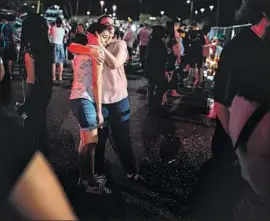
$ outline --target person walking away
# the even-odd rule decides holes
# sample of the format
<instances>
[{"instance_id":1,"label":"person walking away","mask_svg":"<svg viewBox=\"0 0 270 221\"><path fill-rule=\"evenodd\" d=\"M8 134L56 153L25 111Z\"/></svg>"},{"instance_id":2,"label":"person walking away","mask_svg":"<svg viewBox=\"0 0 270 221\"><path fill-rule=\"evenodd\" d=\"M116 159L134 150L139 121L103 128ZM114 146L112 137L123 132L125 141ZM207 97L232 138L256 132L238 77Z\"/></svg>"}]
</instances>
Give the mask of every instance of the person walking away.
<instances>
[{"instance_id":1,"label":"person walking away","mask_svg":"<svg viewBox=\"0 0 270 221\"><path fill-rule=\"evenodd\" d=\"M102 99L104 123L104 127L98 131L98 142L96 150L96 170L100 175L104 174L104 159L105 147L109 133L109 128L110 126L116 147L118 150L120 159L127 173L127 178L131 180L142 181L143 179L138 172L132 149L130 137L130 106L128 98L127 81L124 68L124 64L128 58L127 43L124 41L113 38L115 30L113 19L107 15L99 17L98 22L107 26L110 31L110 40L107 47L101 46L103 51L105 52L105 64L103 72L103 94ZM69 48L72 53L79 54L88 54L95 59L99 59L99 50L94 50L92 48L71 44ZM97 41L94 38L93 41Z\"/></svg>"},{"instance_id":2,"label":"person walking away","mask_svg":"<svg viewBox=\"0 0 270 221\"><path fill-rule=\"evenodd\" d=\"M178 77L176 71L175 73L176 67L176 63L180 64L181 62L181 51L180 42L177 41L176 36L175 30L175 26L179 26L177 25L179 24L171 22L167 22L166 26L166 30L168 34L166 42L168 53L166 68L166 74L169 82L168 87L171 91L172 97L178 97L181 95L177 92L178 84ZM167 102L167 92L164 97L164 102Z\"/></svg>"},{"instance_id":3,"label":"person walking away","mask_svg":"<svg viewBox=\"0 0 270 221\"><path fill-rule=\"evenodd\" d=\"M46 110L51 98L52 90L52 76L53 54L51 45L48 38L48 28L45 20L37 14L28 14L24 20L22 25L20 61L22 60L21 69L24 70L24 92L23 90L24 99L23 103L19 107L19 112L25 119L25 125L26 135L25 137L31 145L34 144L35 149L39 150L47 155L49 151L49 144L47 134L47 117Z\"/></svg>"},{"instance_id":4,"label":"person walking away","mask_svg":"<svg viewBox=\"0 0 270 221\"><path fill-rule=\"evenodd\" d=\"M14 15L7 15L7 22L2 25L1 30L1 38L3 41L3 49L4 47L3 54L3 60L6 73L2 81L2 92L5 94L3 95L5 99L3 102L7 104L11 103L11 79L13 68L13 63L18 60L17 59L17 49L15 39L16 31L15 27L13 23L14 19Z\"/></svg>"},{"instance_id":5,"label":"person walking away","mask_svg":"<svg viewBox=\"0 0 270 221\"><path fill-rule=\"evenodd\" d=\"M62 80L63 70L63 66L65 62L64 40L65 36L65 30L62 26L62 19L58 17L56 20L55 24L56 25L51 28L51 42L53 46L54 57L53 70L52 77L54 82L55 80L56 82L56 65L59 65L59 77L60 83L63 79Z\"/></svg>"},{"instance_id":6,"label":"person walking away","mask_svg":"<svg viewBox=\"0 0 270 221\"><path fill-rule=\"evenodd\" d=\"M74 78L70 97L72 110L80 126L81 139L79 149L79 154L80 172L79 185L84 187L86 191L95 194L110 193L110 190L105 187L100 185L95 175L95 151L98 140L98 128L102 128L104 121L102 113L102 76L103 64L99 64L94 60L89 57L89 55L75 55L74 60ZM98 23L92 23L88 29L88 33L93 34L98 33L100 36L101 43L106 46L110 36L110 33L107 27ZM86 35L82 33L77 33L74 43L85 45L89 43ZM97 45L91 45L94 47L100 47Z\"/></svg>"},{"instance_id":7,"label":"person walking away","mask_svg":"<svg viewBox=\"0 0 270 221\"><path fill-rule=\"evenodd\" d=\"M189 33L190 47L188 51L188 62L190 66L190 70L188 78L184 80L188 86L192 85L194 83L194 86L198 86L202 83L203 79L202 73L203 59L203 48L205 44L205 39L203 34L199 27L198 23L194 22L192 25L192 29ZM195 83L194 81L193 83L193 78L195 75Z\"/></svg>"},{"instance_id":8,"label":"person walking away","mask_svg":"<svg viewBox=\"0 0 270 221\"><path fill-rule=\"evenodd\" d=\"M132 23L130 22L128 22L127 29L124 34L123 40L127 43L128 53L129 55L128 64L130 68L132 64L133 51L134 43L136 39L136 36L134 32L131 27L132 25Z\"/></svg>"},{"instance_id":9,"label":"person walking away","mask_svg":"<svg viewBox=\"0 0 270 221\"><path fill-rule=\"evenodd\" d=\"M148 24L145 24L144 26L139 29L137 34L139 42L140 59L140 63L141 63L143 70L145 67L145 63L147 47L151 34L151 30Z\"/></svg>"},{"instance_id":10,"label":"person walking away","mask_svg":"<svg viewBox=\"0 0 270 221\"><path fill-rule=\"evenodd\" d=\"M147 50L146 61L146 66L145 70L146 72L146 76L148 79L148 103L149 113L157 113L159 114L162 110L162 108L165 104L163 98L168 86L168 82L166 82L165 78L166 66L168 55L165 40L166 42L166 31L164 27L160 26L154 26L149 42Z\"/></svg>"}]
</instances>

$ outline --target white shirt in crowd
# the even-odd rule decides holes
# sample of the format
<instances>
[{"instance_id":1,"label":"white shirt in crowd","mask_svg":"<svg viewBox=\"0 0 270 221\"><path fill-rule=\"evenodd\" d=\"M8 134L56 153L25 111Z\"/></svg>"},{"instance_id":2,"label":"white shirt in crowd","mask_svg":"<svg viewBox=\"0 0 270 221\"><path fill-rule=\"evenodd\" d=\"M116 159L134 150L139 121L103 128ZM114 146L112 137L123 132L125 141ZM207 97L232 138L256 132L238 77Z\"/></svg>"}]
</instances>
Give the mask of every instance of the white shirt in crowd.
<instances>
[{"instance_id":1,"label":"white shirt in crowd","mask_svg":"<svg viewBox=\"0 0 270 221\"><path fill-rule=\"evenodd\" d=\"M134 32L131 28L128 28L125 33L123 39L125 42L126 40L127 45L129 48L133 48L134 41L136 40L136 36Z\"/></svg>"},{"instance_id":2,"label":"white shirt in crowd","mask_svg":"<svg viewBox=\"0 0 270 221\"><path fill-rule=\"evenodd\" d=\"M51 29L51 43L62 45L64 42L65 33L65 29L62 27L53 26Z\"/></svg>"},{"instance_id":3,"label":"white shirt in crowd","mask_svg":"<svg viewBox=\"0 0 270 221\"><path fill-rule=\"evenodd\" d=\"M140 41L140 46L146 46L148 44L150 37L152 31L150 31L152 30L146 27L143 27L139 29L137 35L139 35Z\"/></svg>"}]
</instances>

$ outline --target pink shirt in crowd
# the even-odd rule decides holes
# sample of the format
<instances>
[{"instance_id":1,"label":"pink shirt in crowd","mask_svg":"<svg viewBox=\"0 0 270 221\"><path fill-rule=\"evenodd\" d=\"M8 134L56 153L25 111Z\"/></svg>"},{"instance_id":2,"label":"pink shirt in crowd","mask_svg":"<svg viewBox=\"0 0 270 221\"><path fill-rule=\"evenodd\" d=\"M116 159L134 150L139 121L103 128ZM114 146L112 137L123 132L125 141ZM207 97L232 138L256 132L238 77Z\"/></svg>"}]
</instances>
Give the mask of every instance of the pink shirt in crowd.
<instances>
[{"instance_id":1,"label":"pink shirt in crowd","mask_svg":"<svg viewBox=\"0 0 270 221\"><path fill-rule=\"evenodd\" d=\"M103 73L103 96L102 103L107 104L115 103L120 101L128 97L127 82L126 74L125 73L124 64L127 60L128 58L128 54L127 45L125 41L121 40L117 40L117 41L110 43L107 48L109 52L111 52L117 59L122 64L119 68L113 69L107 66L106 61L105 63Z\"/></svg>"},{"instance_id":2,"label":"pink shirt in crowd","mask_svg":"<svg viewBox=\"0 0 270 221\"><path fill-rule=\"evenodd\" d=\"M140 45L142 46L146 46L148 43L150 38L151 32L152 31L148 28L146 27L142 27L144 28L139 29L138 34L140 38Z\"/></svg>"}]
</instances>

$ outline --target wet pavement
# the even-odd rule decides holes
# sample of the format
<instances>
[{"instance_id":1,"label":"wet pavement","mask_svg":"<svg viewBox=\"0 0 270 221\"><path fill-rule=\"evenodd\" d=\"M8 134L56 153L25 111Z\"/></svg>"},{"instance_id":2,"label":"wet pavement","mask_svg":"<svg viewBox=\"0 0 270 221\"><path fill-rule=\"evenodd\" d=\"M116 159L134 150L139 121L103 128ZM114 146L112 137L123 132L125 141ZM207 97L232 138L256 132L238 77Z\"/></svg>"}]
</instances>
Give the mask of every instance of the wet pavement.
<instances>
[{"instance_id":1,"label":"wet pavement","mask_svg":"<svg viewBox=\"0 0 270 221\"><path fill-rule=\"evenodd\" d=\"M125 172L115 152L112 138L108 143L106 153L106 159L108 167L109 182L114 192L111 196L96 196L87 194L76 185L78 177L77 155L76 150L79 140L79 130L78 125L70 109L69 102L69 95L70 91L68 85L69 81L68 76L64 85L59 85L54 87L52 100L48 108L48 126L50 142L50 154L49 159L61 181L74 208L81 220L192 220L187 204L188 195L195 184L200 166L210 157L210 145L213 133L213 122L205 119L205 114L190 108L184 108L173 114L172 118L157 118L147 114L147 105L146 94L147 80L140 74L129 74L129 96L131 107L131 137L134 153L141 173L147 184L141 185L128 182L125 178ZM19 81L13 81L16 100L20 100L19 96L21 85Z\"/></svg>"}]
</instances>

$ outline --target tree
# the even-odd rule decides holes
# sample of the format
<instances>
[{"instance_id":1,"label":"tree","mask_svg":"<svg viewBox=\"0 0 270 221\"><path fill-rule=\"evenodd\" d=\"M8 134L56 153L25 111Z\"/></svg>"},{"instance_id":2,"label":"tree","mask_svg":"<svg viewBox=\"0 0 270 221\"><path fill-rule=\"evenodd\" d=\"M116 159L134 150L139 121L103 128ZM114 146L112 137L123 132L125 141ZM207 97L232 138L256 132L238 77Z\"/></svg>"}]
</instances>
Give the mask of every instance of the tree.
<instances>
[{"instance_id":1,"label":"tree","mask_svg":"<svg viewBox=\"0 0 270 221\"><path fill-rule=\"evenodd\" d=\"M141 24L142 22L142 24L146 22L149 22L150 21L150 17L153 17L149 14L145 14L141 13L139 16L139 20Z\"/></svg>"}]
</instances>

